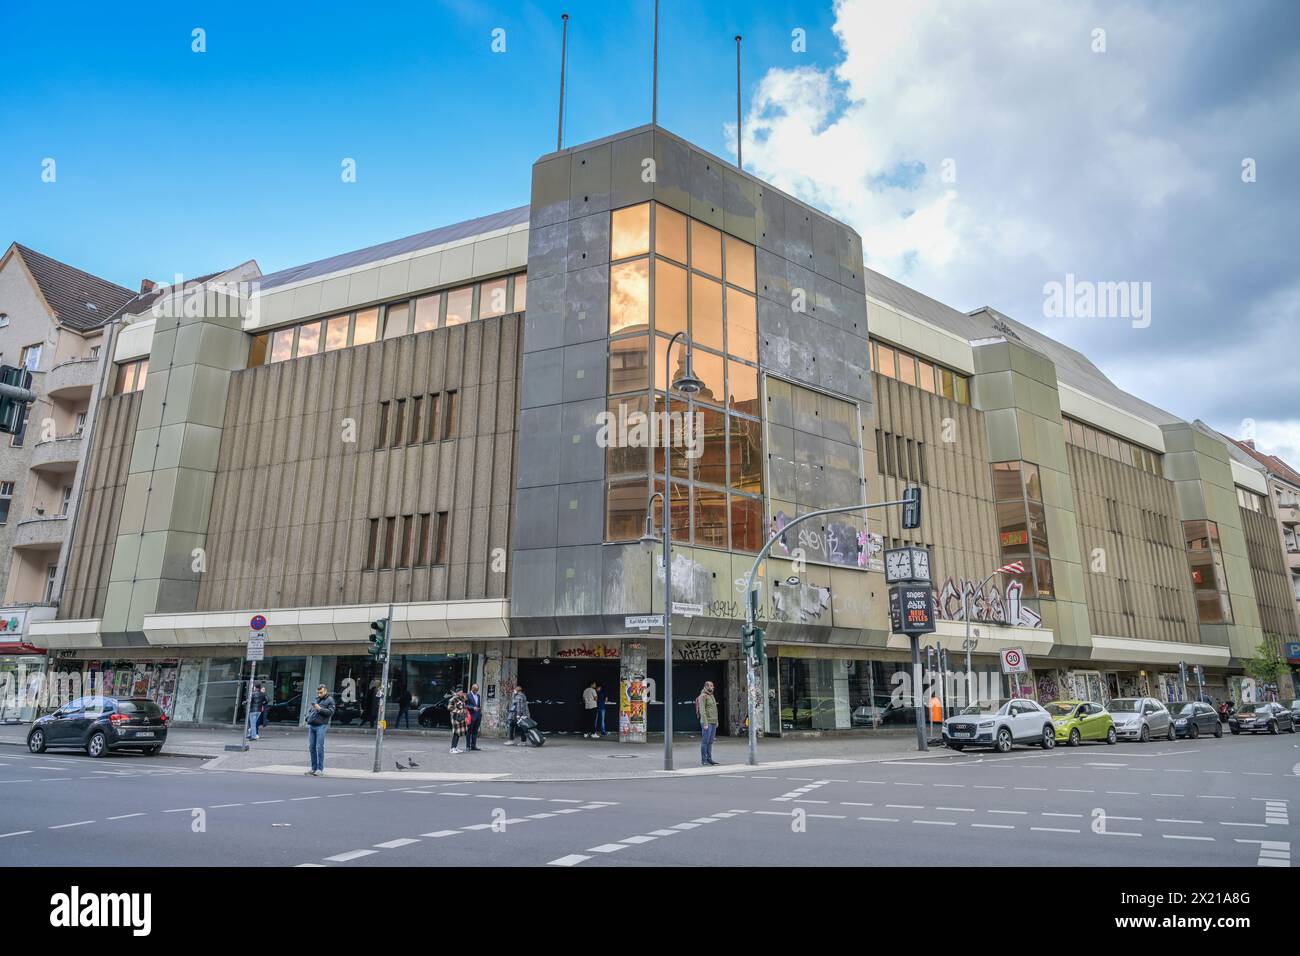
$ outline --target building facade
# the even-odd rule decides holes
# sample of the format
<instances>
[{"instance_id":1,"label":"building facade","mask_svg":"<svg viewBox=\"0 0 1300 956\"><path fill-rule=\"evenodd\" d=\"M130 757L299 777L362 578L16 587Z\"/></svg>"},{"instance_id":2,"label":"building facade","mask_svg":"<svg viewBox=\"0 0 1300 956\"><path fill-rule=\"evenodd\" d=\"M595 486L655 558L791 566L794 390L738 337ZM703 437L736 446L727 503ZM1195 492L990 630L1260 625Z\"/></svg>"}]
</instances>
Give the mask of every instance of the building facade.
<instances>
[{"instance_id":1,"label":"building facade","mask_svg":"<svg viewBox=\"0 0 1300 956\"><path fill-rule=\"evenodd\" d=\"M971 664L981 700L1009 695L996 652L1022 647L1033 669L1019 690L1040 697L1240 695L1244 663L1268 634L1293 637L1260 590L1285 563L1280 537L1264 538L1240 505L1239 492L1267 493L1260 473L1237 462L1222 439L1121 391L1083 356L990 308L961 313L864 267L862 240L851 228L656 126L643 127L543 156L533 165L530 205L276 273L200 280L122 330L112 355L118 387L101 401L58 619L33 626L61 672L102 687L152 694L179 721L237 721L249 618L260 611L270 620L265 675L279 720L300 720L305 690L324 682L340 695L345 723L371 716L379 675L367 652L369 622L393 610L391 720L406 690L421 725L444 723L447 690L475 679L484 689L487 730L499 728L512 689L523 686L546 730L577 729L584 686L600 681L614 702L610 723L630 742L662 728L667 705L679 729L694 727L691 700L705 679L718 685L724 733L743 729L747 686L738 643L748 568L770 534L781 535L757 576L768 654L761 671L761 729L780 734L886 729L912 721L908 641L889 632L882 550L907 543L930 550L940 622L930 645L950 673L965 674L966 608L973 619ZM819 509L893 500L910 484L925 489L922 527L906 532L895 509L875 509L782 532L797 516ZM672 612L674 701L655 693L665 677L662 636L634 618ZM639 540L666 515L674 544L671 563ZM687 341L699 393L680 395L670 385L687 367ZM1018 559L1024 574L989 578L995 568ZM942 693L955 704L965 681L949 681ZM663 607L664 576L671 578L674 608Z\"/></svg>"}]
</instances>

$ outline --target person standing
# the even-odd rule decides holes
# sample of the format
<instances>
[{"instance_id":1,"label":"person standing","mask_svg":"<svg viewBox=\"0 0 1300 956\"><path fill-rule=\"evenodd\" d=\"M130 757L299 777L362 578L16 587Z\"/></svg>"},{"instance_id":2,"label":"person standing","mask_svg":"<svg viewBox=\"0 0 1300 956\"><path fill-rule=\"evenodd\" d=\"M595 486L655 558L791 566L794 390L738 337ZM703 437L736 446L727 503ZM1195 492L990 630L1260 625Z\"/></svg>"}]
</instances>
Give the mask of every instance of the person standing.
<instances>
[{"instance_id":1,"label":"person standing","mask_svg":"<svg viewBox=\"0 0 1300 956\"><path fill-rule=\"evenodd\" d=\"M408 686L404 685L398 697L399 710L394 723L395 730L401 723L405 719L407 730L410 727L409 716L412 700L412 695Z\"/></svg>"},{"instance_id":2,"label":"person standing","mask_svg":"<svg viewBox=\"0 0 1300 956\"><path fill-rule=\"evenodd\" d=\"M696 702L697 710L701 726L701 766L718 766L712 757L712 745L717 733L719 717L718 705L714 696L714 686L712 681L706 681Z\"/></svg>"},{"instance_id":3,"label":"person standing","mask_svg":"<svg viewBox=\"0 0 1300 956\"><path fill-rule=\"evenodd\" d=\"M467 721L468 713L464 691L457 687L448 703L448 709L452 734L450 753L455 754L463 753L458 746L462 735L467 736Z\"/></svg>"},{"instance_id":4,"label":"person standing","mask_svg":"<svg viewBox=\"0 0 1300 956\"><path fill-rule=\"evenodd\" d=\"M584 712L583 717L583 733L584 739L596 737L595 728L597 701L596 682L592 681L582 692Z\"/></svg>"},{"instance_id":5,"label":"person standing","mask_svg":"<svg viewBox=\"0 0 1300 956\"><path fill-rule=\"evenodd\" d=\"M325 734L336 709L335 701L328 692L325 685L321 684L317 689L317 699L311 704L307 719L311 768L306 774L318 776L324 773L325 747Z\"/></svg>"},{"instance_id":6,"label":"person standing","mask_svg":"<svg viewBox=\"0 0 1300 956\"><path fill-rule=\"evenodd\" d=\"M249 704L247 739L252 740L259 740L259 730L265 718L265 712L267 705L267 698L264 685L257 685L251 698Z\"/></svg>"},{"instance_id":7,"label":"person standing","mask_svg":"<svg viewBox=\"0 0 1300 956\"><path fill-rule=\"evenodd\" d=\"M608 697L602 683L597 682L595 686L597 703L594 728L597 734L602 738L607 735L606 730L606 709L608 702Z\"/></svg>"},{"instance_id":8,"label":"person standing","mask_svg":"<svg viewBox=\"0 0 1300 956\"><path fill-rule=\"evenodd\" d=\"M516 742L515 737L518 732L521 744L527 740L524 734L517 726L519 720L530 716L526 695L522 687L517 686L514 691L508 711L507 718L509 737L504 746L514 746Z\"/></svg>"},{"instance_id":9,"label":"person standing","mask_svg":"<svg viewBox=\"0 0 1300 956\"><path fill-rule=\"evenodd\" d=\"M466 702L468 714L467 733L466 738L468 751L479 751L477 744L478 736L482 718L481 699L479 692L479 686L475 683L471 685Z\"/></svg>"}]
</instances>

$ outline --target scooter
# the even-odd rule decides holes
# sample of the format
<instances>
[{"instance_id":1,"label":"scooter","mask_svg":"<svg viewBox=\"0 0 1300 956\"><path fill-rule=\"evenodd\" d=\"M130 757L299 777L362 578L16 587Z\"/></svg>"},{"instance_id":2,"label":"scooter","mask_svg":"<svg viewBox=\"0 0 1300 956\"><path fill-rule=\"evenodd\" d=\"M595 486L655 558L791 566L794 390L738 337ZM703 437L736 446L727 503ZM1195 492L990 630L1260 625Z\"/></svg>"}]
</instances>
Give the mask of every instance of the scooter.
<instances>
[{"instance_id":1,"label":"scooter","mask_svg":"<svg viewBox=\"0 0 1300 956\"><path fill-rule=\"evenodd\" d=\"M535 747L542 747L546 739L540 730L537 722L530 717L521 717L516 722L516 728L521 734L523 740Z\"/></svg>"}]
</instances>

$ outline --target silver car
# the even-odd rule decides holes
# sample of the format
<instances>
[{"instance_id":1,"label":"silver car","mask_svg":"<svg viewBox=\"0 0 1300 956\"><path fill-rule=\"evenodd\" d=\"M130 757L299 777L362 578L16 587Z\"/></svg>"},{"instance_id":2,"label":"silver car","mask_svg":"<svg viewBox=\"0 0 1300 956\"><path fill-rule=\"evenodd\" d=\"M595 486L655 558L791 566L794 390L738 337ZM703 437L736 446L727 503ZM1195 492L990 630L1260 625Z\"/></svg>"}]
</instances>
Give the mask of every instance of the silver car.
<instances>
[{"instance_id":1,"label":"silver car","mask_svg":"<svg viewBox=\"0 0 1300 956\"><path fill-rule=\"evenodd\" d=\"M1163 737L1169 740L1175 739L1175 727L1169 711L1161 701L1147 697L1133 698L1117 698L1110 701L1107 708L1113 719L1116 733L1118 738L1145 742L1155 737Z\"/></svg>"}]
</instances>

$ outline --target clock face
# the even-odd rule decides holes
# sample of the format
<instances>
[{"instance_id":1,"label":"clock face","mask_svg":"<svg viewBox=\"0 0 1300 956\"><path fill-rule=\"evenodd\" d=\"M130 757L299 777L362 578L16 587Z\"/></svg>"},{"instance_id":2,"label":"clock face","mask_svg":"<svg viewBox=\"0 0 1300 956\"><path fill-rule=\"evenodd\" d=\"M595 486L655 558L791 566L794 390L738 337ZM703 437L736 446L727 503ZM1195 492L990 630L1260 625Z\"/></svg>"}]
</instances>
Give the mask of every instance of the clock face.
<instances>
[{"instance_id":1,"label":"clock face","mask_svg":"<svg viewBox=\"0 0 1300 956\"><path fill-rule=\"evenodd\" d=\"M928 552L921 550L913 551L913 561L915 572L915 577L924 580L930 580L929 557Z\"/></svg>"},{"instance_id":2,"label":"clock face","mask_svg":"<svg viewBox=\"0 0 1300 956\"><path fill-rule=\"evenodd\" d=\"M904 550L886 552L886 578L891 581L898 580L905 580L911 578L911 566L910 553Z\"/></svg>"}]
</instances>

